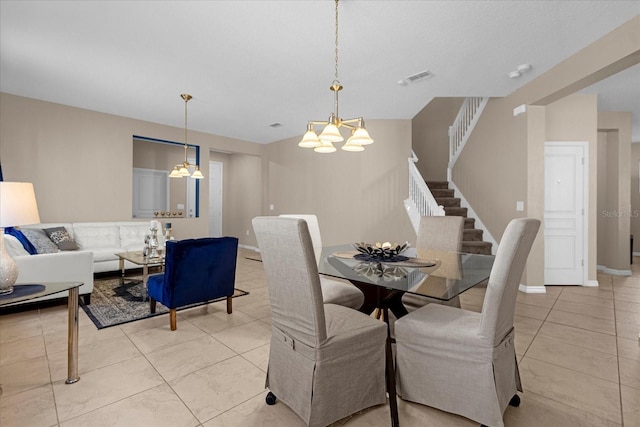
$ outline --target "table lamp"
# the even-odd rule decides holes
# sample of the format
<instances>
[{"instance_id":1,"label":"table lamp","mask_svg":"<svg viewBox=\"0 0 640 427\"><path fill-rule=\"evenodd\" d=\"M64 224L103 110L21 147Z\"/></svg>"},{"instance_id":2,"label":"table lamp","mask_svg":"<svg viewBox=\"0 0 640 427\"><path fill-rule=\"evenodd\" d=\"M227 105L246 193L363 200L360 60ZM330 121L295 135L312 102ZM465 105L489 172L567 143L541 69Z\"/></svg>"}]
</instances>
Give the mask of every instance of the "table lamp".
<instances>
[{"instance_id":1,"label":"table lamp","mask_svg":"<svg viewBox=\"0 0 640 427\"><path fill-rule=\"evenodd\" d=\"M4 228L9 227L39 223L40 221L33 185L32 183L12 182L0 181L0 295L11 293L18 276L18 268L14 261L6 251L4 243Z\"/></svg>"}]
</instances>

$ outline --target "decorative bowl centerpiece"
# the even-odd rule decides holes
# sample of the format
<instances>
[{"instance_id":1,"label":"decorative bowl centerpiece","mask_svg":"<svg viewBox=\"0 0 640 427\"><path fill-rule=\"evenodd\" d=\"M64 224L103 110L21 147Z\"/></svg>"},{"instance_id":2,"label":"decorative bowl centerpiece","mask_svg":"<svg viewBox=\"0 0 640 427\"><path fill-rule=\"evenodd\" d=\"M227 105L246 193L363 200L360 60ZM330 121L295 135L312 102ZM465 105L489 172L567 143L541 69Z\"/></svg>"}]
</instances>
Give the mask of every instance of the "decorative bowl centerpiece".
<instances>
[{"instance_id":1,"label":"decorative bowl centerpiece","mask_svg":"<svg viewBox=\"0 0 640 427\"><path fill-rule=\"evenodd\" d=\"M371 244L362 242L358 243L354 243L354 247L361 253L353 257L365 261L380 261L393 262L404 261L409 258L400 254L405 251L409 247L409 243L400 244L394 243L392 244L388 242Z\"/></svg>"}]
</instances>

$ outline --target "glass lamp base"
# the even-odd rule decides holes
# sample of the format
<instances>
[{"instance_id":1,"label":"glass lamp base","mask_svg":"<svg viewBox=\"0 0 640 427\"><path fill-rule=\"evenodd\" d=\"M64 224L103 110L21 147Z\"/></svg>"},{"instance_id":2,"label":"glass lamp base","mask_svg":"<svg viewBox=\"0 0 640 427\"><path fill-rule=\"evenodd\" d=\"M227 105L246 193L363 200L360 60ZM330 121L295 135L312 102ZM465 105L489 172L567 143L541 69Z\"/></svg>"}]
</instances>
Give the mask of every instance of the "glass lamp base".
<instances>
[{"instance_id":1,"label":"glass lamp base","mask_svg":"<svg viewBox=\"0 0 640 427\"><path fill-rule=\"evenodd\" d=\"M9 286L9 287L4 289L0 289L0 295L7 295L13 292L14 290L13 286Z\"/></svg>"}]
</instances>

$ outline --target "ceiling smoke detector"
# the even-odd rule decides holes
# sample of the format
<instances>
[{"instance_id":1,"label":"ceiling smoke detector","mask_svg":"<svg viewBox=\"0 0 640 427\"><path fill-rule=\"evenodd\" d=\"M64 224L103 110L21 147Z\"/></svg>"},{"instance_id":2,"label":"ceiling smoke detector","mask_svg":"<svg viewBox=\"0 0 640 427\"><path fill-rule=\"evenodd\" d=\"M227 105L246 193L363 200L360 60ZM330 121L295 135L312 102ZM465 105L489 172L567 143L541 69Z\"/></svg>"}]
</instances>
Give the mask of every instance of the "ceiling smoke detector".
<instances>
[{"instance_id":1,"label":"ceiling smoke detector","mask_svg":"<svg viewBox=\"0 0 640 427\"><path fill-rule=\"evenodd\" d=\"M531 70L532 66L529 64L521 64L515 70L508 73L508 77L512 79L514 79L518 78L523 74Z\"/></svg>"},{"instance_id":2,"label":"ceiling smoke detector","mask_svg":"<svg viewBox=\"0 0 640 427\"><path fill-rule=\"evenodd\" d=\"M399 86L400 85L405 86L410 83L413 84L427 79L433 77L433 73L429 70L425 70L418 73L408 76L403 79L398 81Z\"/></svg>"}]
</instances>

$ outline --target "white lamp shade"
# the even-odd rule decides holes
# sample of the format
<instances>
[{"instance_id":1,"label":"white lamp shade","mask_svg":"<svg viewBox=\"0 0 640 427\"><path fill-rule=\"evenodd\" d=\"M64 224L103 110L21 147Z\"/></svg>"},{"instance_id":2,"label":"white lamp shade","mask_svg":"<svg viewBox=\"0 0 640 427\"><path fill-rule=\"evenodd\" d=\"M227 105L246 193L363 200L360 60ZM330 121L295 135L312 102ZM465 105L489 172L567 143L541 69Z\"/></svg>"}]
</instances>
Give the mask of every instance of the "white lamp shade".
<instances>
[{"instance_id":1,"label":"white lamp shade","mask_svg":"<svg viewBox=\"0 0 640 427\"><path fill-rule=\"evenodd\" d=\"M192 175L191 176L192 178L197 179L203 179L204 177L204 176L199 169L200 168L196 168L196 169Z\"/></svg>"},{"instance_id":2,"label":"white lamp shade","mask_svg":"<svg viewBox=\"0 0 640 427\"><path fill-rule=\"evenodd\" d=\"M344 140L344 139L340 133L338 127L330 122L323 130L319 137L320 141L324 143L324 141L333 142L340 142Z\"/></svg>"},{"instance_id":3,"label":"white lamp shade","mask_svg":"<svg viewBox=\"0 0 640 427\"><path fill-rule=\"evenodd\" d=\"M181 174L180 176L179 169L176 167L174 167L174 168L169 175L170 178L181 178L182 176Z\"/></svg>"},{"instance_id":4,"label":"white lamp shade","mask_svg":"<svg viewBox=\"0 0 640 427\"><path fill-rule=\"evenodd\" d=\"M347 141L341 148L341 149L346 151L355 152L364 151L364 147L361 145L355 142L353 137L350 137Z\"/></svg>"},{"instance_id":5,"label":"white lamp shade","mask_svg":"<svg viewBox=\"0 0 640 427\"><path fill-rule=\"evenodd\" d=\"M187 177L191 175L187 168L183 166L179 169L178 174L181 176Z\"/></svg>"},{"instance_id":6,"label":"white lamp shade","mask_svg":"<svg viewBox=\"0 0 640 427\"><path fill-rule=\"evenodd\" d=\"M365 128L361 127L356 129L354 133L350 139L354 144L363 145L365 145L372 144L374 141L369 135L367 130Z\"/></svg>"},{"instance_id":7,"label":"white lamp shade","mask_svg":"<svg viewBox=\"0 0 640 427\"><path fill-rule=\"evenodd\" d=\"M7 227L39 223L40 219L37 206L33 184L31 183L0 181L0 227Z\"/></svg>"},{"instance_id":8,"label":"white lamp shade","mask_svg":"<svg viewBox=\"0 0 640 427\"><path fill-rule=\"evenodd\" d=\"M336 151L336 149L331 142L327 141L322 141L322 144L314 149L315 152L322 153L332 153Z\"/></svg>"},{"instance_id":9,"label":"white lamp shade","mask_svg":"<svg viewBox=\"0 0 640 427\"><path fill-rule=\"evenodd\" d=\"M298 145L301 147L306 148L313 148L318 147L322 144L321 143L318 137L314 131L310 130L304 134L304 135L301 141Z\"/></svg>"}]
</instances>

